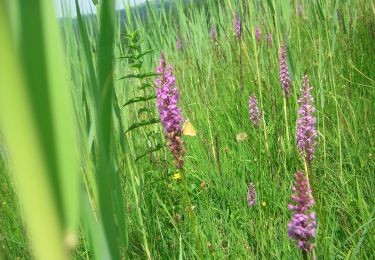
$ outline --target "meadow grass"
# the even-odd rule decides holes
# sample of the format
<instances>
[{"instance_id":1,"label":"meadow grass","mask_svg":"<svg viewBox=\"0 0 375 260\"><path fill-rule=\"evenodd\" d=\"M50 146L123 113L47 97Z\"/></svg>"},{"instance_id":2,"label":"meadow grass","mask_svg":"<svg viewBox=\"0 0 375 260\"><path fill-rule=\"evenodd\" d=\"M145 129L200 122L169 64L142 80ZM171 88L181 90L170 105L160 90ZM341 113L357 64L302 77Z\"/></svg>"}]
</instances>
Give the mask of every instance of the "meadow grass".
<instances>
[{"instance_id":1,"label":"meadow grass","mask_svg":"<svg viewBox=\"0 0 375 260\"><path fill-rule=\"evenodd\" d=\"M6 53L0 64L0 118L2 149L0 200L0 258L66 259L70 256L79 259L233 259L297 259L303 256L286 232L292 213L288 210L294 173L305 168L296 147L295 137L298 103L303 75L307 74L314 89L318 136L316 153L309 174L318 222L315 253L318 259L372 259L375 255L375 198L373 194L375 166L375 65L374 61L375 21L375 5L369 1L302 1L302 16L298 15L298 1L240 1L208 0L193 4L175 0L173 8L157 8L153 2L147 3L147 21L136 12L124 1L128 20L114 15L113 1L103 1L98 8L97 19L85 19L79 12L75 21L69 18L70 10L65 8L66 19L59 20L64 32L61 38L50 4L45 7L40 0L35 5L3 0L0 6L0 49ZM122 106L134 97L155 95L154 87L139 88L141 84L154 84L156 76L140 78L120 79L129 74L154 72L163 50L168 64L173 64L184 117L192 122L198 134L194 137L184 136L186 155L181 181L174 178L176 171L169 150L165 147L138 159L144 152L164 144L162 126L152 123L126 131L137 123L158 117L154 99ZM287 43L287 59L293 84L289 98L284 98L279 80L279 49L282 43ZM260 127L254 127L249 118L248 101L250 93L257 97L261 114ZM142 68L133 67L132 59L119 59L136 50L140 53L153 50L142 58ZM253 208L247 205L246 193L249 181L255 184L258 202ZM233 34L233 13L238 13L242 27L242 35L240 39ZM139 36L138 48L132 48L124 34L136 31ZM217 29L217 39L211 39L210 30L212 24ZM260 27L262 37L260 43L255 37L255 27ZM236 140L237 133L247 133L247 140ZM266 41L266 33L272 33L272 43ZM181 38L181 50L176 48L177 37ZM31 19L41 13L37 22ZM125 33L120 29L125 22Z\"/></svg>"}]
</instances>

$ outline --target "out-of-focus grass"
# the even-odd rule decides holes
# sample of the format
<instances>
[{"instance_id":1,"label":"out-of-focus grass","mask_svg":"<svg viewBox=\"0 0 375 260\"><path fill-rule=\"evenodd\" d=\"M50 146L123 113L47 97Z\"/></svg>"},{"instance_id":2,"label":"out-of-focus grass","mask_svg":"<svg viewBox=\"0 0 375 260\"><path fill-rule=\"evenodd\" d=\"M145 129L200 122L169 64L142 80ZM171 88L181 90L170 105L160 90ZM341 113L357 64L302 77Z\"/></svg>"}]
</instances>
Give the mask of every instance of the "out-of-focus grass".
<instances>
[{"instance_id":1,"label":"out-of-focus grass","mask_svg":"<svg viewBox=\"0 0 375 260\"><path fill-rule=\"evenodd\" d=\"M74 227L79 216L77 206L81 205L79 243L74 252L74 257L92 259L117 258L199 258L199 252L193 230L188 219L182 194L183 185L172 178L173 168L165 163L170 159L167 151L161 151L135 162L135 158L145 149L142 129L123 133L139 116L138 105L121 108L126 101L141 94L135 80L117 80L133 70L124 60L113 60L127 53L118 22L126 22L129 30L138 28L144 50L156 49L154 56L145 58L144 69L154 71L161 50L165 51L167 60L174 65L184 116L192 121L199 134L194 138L186 138L186 170L190 199L194 205L200 243L205 258L299 258L300 254L288 237L286 226L292 214L287 210L293 173L304 167L298 158L294 140L297 104L303 73L308 74L314 89L319 136L316 157L313 163L313 191L318 207L314 208L318 217L317 258L370 259L374 254L374 211L375 197L371 195L374 179L375 134L374 107L375 94L374 33L373 5L367 1L302 1L303 15L297 15L297 1L225 1L207 0L200 4L185 4L176 0L174 8L158 10L152 2L147 4L147 23L142 23L137 13L133 21L113 18L113 2L103 1L97 19L83 19L78 15L78 25L68 19L62 21L65 49L51 45L59 38L50 7L24 5L0 10L3 19L1 49L10 48L1 64L1 128L13 162L15 179L5 181L1 194L7 196L1 230L5 248L0 249L6 257L27 256L28 246L24 232L11 229L20 223L18 206L14 197L11 183L17 183L17 168L28 166L29 174L21 179L26 187L36 187L35 180L51 195L40 199L52 205L32 202L22 211L35 253L49 252L33 235L31 212L53 211L57 235L53 235L56 247L65 250L62 242ZM288 42L288 60L293 82L292 96L285 102L288 123L285 127L282 95L279 83L278 50L282 41ZM266 129L254 129L249 121L247 102L249 93L256 93L262 106ZM246 188L249 180L256 184L259 205L250 209L246 203ZM239 12L243 25L243 37L240 45L233 35L233 12ZM240 94L239 47L243 56L244 94ZM34 197L23 195L22 186L15 186L21 204ZM262 44L253 39L255 26L259 26L262 32ZM211 40L209 32L212 23L218 31L218 41ZM61 72L64 52L68 65L68 78ZM249 139L237 143L235 134L246 132ZM78 137L80 152L72 148L73 136ZM10 27L3 11L12 9L12 14ZM178 34L182 40L183 49L178 51L175 46ZM43 14L39 25L31 21L38 12ZM266 32L272 33L273 41L269 47L266 42ZM156 132L162 131L158 124L149 127ZM81 160L81 171L77 172L76 161ZM30 170L39 165L44 165L44 170ZM72 111L70 96L74 104L75 117ZM48 223L39 218L36 223ZM17 118L9 111L17 111ZM9 95L19 95L13 100ZM33 139L38 145L29 144ZM127 7L127 15L133 11Z\"/></svg>"},{"instance_id":2,"label":"out-of-focus grass","mask_svg":"<svg viewBox=\"0 0 375 260\"><path fill-rule=\"evenodd\" d=\"M76 144L75 139L74 119L64 123L64 129L59 125L63 122L56 119L64 120L72 116L71 104L64 73L56 73L57 68L65 67L62 58L62 47L58 44L50 44L59 32L56 22L43 27L43 19L54 20L51 4L45 4L42 9L39 0L32 4L18 5L21 18L19 44L13 42L5 12L5 3L2 2L0 18L0 31L3 36L0 42L0 48L4 54L0 64L1 74L1 112L0 116L1 128L10 157L10 161L12 166L9 172L13 174L16 188L33 248L34 255L39 259L48 259L53 256L57 259L66 259L68 255L68 245L63 242L66 237L74 237L78 219L78 177L76 169L77 156L74 152ZM45 65L50 62L49 58L53 58L53 64ZM57 53L48 52L53 47ZM20 49L18 53L16 46ZM33 17L37 19L29 20Z\"/></svg>"}]
</instances>

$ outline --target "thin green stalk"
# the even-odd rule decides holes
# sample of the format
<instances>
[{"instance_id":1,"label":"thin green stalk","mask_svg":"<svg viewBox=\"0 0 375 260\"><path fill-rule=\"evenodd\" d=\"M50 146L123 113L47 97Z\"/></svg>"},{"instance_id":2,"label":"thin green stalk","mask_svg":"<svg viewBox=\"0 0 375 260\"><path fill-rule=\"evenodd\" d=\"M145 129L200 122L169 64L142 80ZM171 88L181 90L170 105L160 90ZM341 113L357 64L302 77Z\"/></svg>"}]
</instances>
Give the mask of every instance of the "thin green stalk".
<instances>
[{"instance_id":1,"label":"thin green stalk","mask_svg":"<svg viewBox=\"0 0 375 260\"><path fill-rule=\"evenodd\" d=\"M196 218L192 203L191 202L188 190L188 184L187 179L185 175L185 172L182 168L180 173L182 177L181 177L184 187L184 195L187 206L187 210L192 228L194 230L194 234L197 248L198 248L199 258L204 260L202 247L201 245L201 241L198 229L198 226L196 222Z\"/></svg>"},{"instance_id":2,"label":"thin green stalk","mask_svg":"<svg viewBox=\"0 0 375 260\"><path fill-rule=\"evenodd\" d=\"M243 70L243 65L242 48L242 37L240 37L239 44L239 66L240 72L239 70L240 74L240 94L242 95L244 92L244 87Z\"/></svg>"},{"instance_id":3,"label":"thin green stalk","mask_svg":"<svg viewBox=\"0 0 375 260\"><path fill-rule=\"evenodd\" d=\"M337 131L339 150L339 162L340 176L340 180L343 185L343 177L344 179L343 172L343 160L342 145L341 126L341 122L339 114L338 102L335 102L335 106L337 125ZM333 69L334 66L333 61L333 54L329 46L329 55L331 78L331 83L333 87L335 98L337 97L336 86L336 82Z\"/></svg>"},{"instance_id":4,"label":"thin green stalk","mask_svg":"<svg viewBox=\"0 0 375 260\"><path fill-rule=\"evenodd\" d=\"M287 105L287 100L285 94L283 97L283 106L284 116L285 126L286 136L288 147L288 151L290 151L290 144L289 127L288 122Z\"/></svg>"},{"instance_id":5,"label":"thin green stalk","mask_svg":"<svg viewBox=\"0 0 375 260\"><path fill-rule=\"evenodd\" d=\"M135 205L137 205L137 212L143 237L143 246L148 259L152 259L148 244L147 233L145 228L145 224L144 224L142 211L140 205L139 197L138 192L139 187L136 187L136 183L137 181L132 168L131 167L132 164L130 159L129 152L127 158L127 163L129 170L130 178L134 197Z\"/></svg>"},{"instance_id":6,"label":"thin green stalk","mask_svg":"<svg viewBox=\"0 0 375 260\"><path fill-rule=\"evenodd\" d=\"M263 128L264 137L266 150L268 156L270 156L268 140L268 136L267 125L265 119L265 113L263 103L263 99L262 88L260 71L259 66L260 68L259 59L259 53L256 39L253 36L253 47L256 54L253 56L255 56L255 60L257 76L257 81L259 96L259 102L261 114L261 117ZM250 18L251 16L251 10L250 12ZM250 7L249 10L251 9Z\"/></svg>"}]
</instances>

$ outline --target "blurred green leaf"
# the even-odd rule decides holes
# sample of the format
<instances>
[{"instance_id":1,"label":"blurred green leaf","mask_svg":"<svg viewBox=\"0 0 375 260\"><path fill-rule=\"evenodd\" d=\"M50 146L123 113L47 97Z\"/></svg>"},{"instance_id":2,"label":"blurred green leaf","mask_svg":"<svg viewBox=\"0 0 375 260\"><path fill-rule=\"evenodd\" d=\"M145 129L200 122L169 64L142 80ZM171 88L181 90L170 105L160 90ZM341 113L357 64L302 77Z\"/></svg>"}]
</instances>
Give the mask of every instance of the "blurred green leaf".
<instances>
[{"instance_id":1,"label":"blurred green leaf","mask_svg":"<svg viewBox=\"0 0 375 260\"><path fill-rule=\"evenodd\" d=\"M97 140L99 145L99 155L97 167L97 172L100 214L103 225L106 240L112 259L120 259L120 241L119 232L125 233L124 227L125 223L121 221L118 226L115 219L120 215L116 213L115 198L121 196L115 188L115 183L120 182L119 177L116 173L112 155L113 155L113 117L112 113L113 109L114 94L113 71L113 52L115 32L114 31L114 19L115 5L113 0L101 1L100 12L100 27L98 47L97 72L99 83L99 93L97 103L97 132L98 136Z\"/></svg>"},{"instance_id":2,"label":"blurred green leaf","mask_svg":"<svg viewBox=\"0 0 375 260\"><path fill-rule=\"evenodd\" d=\"M150 100L156 98L156 96L155 95L151 95L149 96L141 96L133 98L126 102L123 106L124 107L130 104L142 101L145 101Z\"/></svg>"},{"instance_id":3,"label":"blurred green leaf","mask_svg":"<svg viewBox=\"0 0 375 260\"><path fill-rule=\"evenodd\" d=\"M139 69L142 67L142 62L138 62L140 63L135 63L130 65L131 67Z\"/></svg>"},{"instance_id":4,"label":"blurred green leaf","mask_svg":"<svg viewBox=\"0 0 375 260\"><path fill-rule=\"evenodd\" d=\"M144 79L142 78L153 77L158 75L160 74L154 73L142 73L140 74L129 74L123 77L119 78L119 80L124 79L133 78Z\"/></svg>"},{"instance_id":5,"label":"blurred green leaf","mask_svg":"<svg viewBox=\"0 0 375 260\"><path fill-rule=\"evenodd\" d=\"M119 59L136 59L136 56L134 55L128 55L126 56L121 56L117 58Z\"/></svg>"},{"instance_id":6,"label":"blurred green leaf","mask_svg":"<svg viewBox=\"0 0 375 260\"><path fill-rule=\"evenodd\" d=\"M130 127L124 132L127 133L132 130L140 127L153 124L161 122L160 121L160 119L155 118L148 120L144 120L140 122L138 122L130 126Z\"/></svg>"},{"instance_id":7,"label":"blurred green leaf","mask_svg":"<svg viewBox=\"0 0 375 260\"><path fill-rule=\"evenodd\" d=\"M149 50L147 51L146 51L142 53L141 53L135 57L137 58L135 59L139 59L144 56L148 54L153 52L154 51L156 50Z\"/></svg>"},{"instance_id":8,"label":"blurred green leaf","mask_svg":"<svg viewBox=\"0 0 375 260\"><path fill-rule=\"evenodd\" d=\"M141 107L138 111L138 115L140 115L140 114L148 112L148 113L152 113L154 110L150 108L144 107L142 109Z\"/></svg>"},{"instance_id":9,"label":"blurred green leaf","mask_svg":"<svg viewBox=\"0 0 375 260\"><path fill-rule=\"evenodd\" d=\"M41 20L44 13L40 1L36 0L32 2L25 2L20 11L24 15L27 8L29 13L22 17L22 39L26 40L19 45L23 51L23 60L17 55L14 42L11 42L12 36L6 18L4 2L0 1L0 50L2 54L0 61L0 121L1 129L6 141L12 161L13 173L16 180L16 188L20 200L34 255L36 259L68 259L67 251L64 243L63 226L63 219L68 226L74 222L74 216L64 215L62 208L69 209L65 202L66 197L61 197L60 190L64 190L65 179L60 179L62 186L57 185L59 174L65 173L61 163L67 163L57 159L54 155L62 153L62 159L67 159L64 149L59 142L66 137L55 133L53 120L48 124L44 120L51 117L39 110L35 103L45 105L51 102L51 95L32 95L31 90L38 93L42 90L52 95L52 99L55 94L50 92L52 86L43 81L42 86L37 86L41 79L47 81L51 84L55 84L54 72L47 72L45 63L49 59L43 60L50 45L45 43L44 32L48 35L54 32L56 20ZM61 109L53 106L49 113L57 116L62 115L55 109ZM25 55L26 45L33 49L32 54ZM46 12L51 11L51 5L42 6ZM28 66L34 59L39 59L39 64L34 60L33 66ZM31 17L38 17L32 23L28 22ZM48 137L42 136L46 131L50 132ZM73 213L78 214L74 209L76 204L73 202ZM60 204L57 204L57 197L60 197ZM57 61L52 66L61 64ZM46 143L45 138L51 143ZM53 168L57 172L51 172ZM71 196L75 196L75 190ZM43 109L49 110L48 106ZM52 153L47 155L46 151ZM72 156L76 156L73 151ZM51 135L54 131L55 135Z\"/></svg>"},{"instance_id":10,"label":"blurred green leaf","mask_svg":"<svg viewBox=\"0 0 375 260\"><path fill-rule=\"evenodd\" d=\"M53 7L52 3L48 2L43 4L44 27L44 37L47 68L47 75L49 86L50 100L52 116L52 125L54 133L56 154L56 163L59 169L58 178L63 205L63 213L67 232L77 232L79 217L80 185L79 164L79 155L77 138L77 120L75 116L71 91L66 70L61 68L66 68L64 49L60 35L60 30L53 11Z\"/></svg>"},{"instance_id":11,"label":"blurred green leaf","mask_svg":"<svg viewBox=\"0 0 375 260\"><path fill-rule=\"evenodd\" d=\"M153 88L153 85L152 85L148 83L142 83L141 86L138 87L139 90L142 90L148 88Z\"/></svg>"}]
</instances>

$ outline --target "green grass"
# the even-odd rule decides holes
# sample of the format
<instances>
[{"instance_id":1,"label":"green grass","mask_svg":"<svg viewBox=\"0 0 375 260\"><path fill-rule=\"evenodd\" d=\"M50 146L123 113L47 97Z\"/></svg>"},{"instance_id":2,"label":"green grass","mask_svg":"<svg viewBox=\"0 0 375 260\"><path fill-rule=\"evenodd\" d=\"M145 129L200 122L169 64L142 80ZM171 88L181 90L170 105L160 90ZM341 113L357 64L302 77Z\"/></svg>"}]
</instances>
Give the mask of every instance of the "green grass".
<instances>
[{"instance_id":1,"label":"green grass","mask_svg":"<svg viewBox=\"0 0 375 260\"><path fill-rule=\"evenodd\" d=\"M375 33L375 5L369 1L302 1L303 16L297 16L297 1L227 1L207 0L200 4L185 4L176 0L176 8L158 11L153 3L147 3L147 21L142 23L138 14L126 21L114 16L113 1L102 1L97 19L83 19L79 13L77 28L70 18L62 20L63 36L58 35L59 29L50 4L25 4L20 1L0 1L0 50L4 54L0 61L0 121L2 152L0 180L0 258L68 259L68 254L77 259L173 259L292 259L303 257L287 234L287 225L292 215L288 209L294 172L304 168L296 147L295 130L302 77L305 73L309 76L317 110L318 145L310 174L318 223L315 253L318 259L371 259L375 254L375 198L373 194L375 165L375 65L373 61ZM154 99L123 106L130 98L155 95L153 88L138 89L141 83L153 83L155 77L140 79L119 79L130 73L140 72L125 59L116 59L128 54L130 50L120 29L120 23L127 23L128 33L138 28L141 51L156 50L143 57L142 73L154 71L163 49L169 62L174 66L184 117L190 119L197 130L197 137L184 137L186 150L185 165L182 181L173 180L175 170L168 149L162 149L136 161L140 155L161 141L162 131L160 124L151 124L126 132L134 123L157 115ZM288 62L293 83L292 94L284 104L279 78L278 51L283 40L288 42ZM261 127L254 128L248 118L248 97L253 92L264 112ZM259 204L249 209L246 199L247 185L251 181L256 185ZM233 12L238 12L243 22L243 36L240 43L233 34ZM209 32L212 22L218 31L218 41L212 41ZM262 44L257 43L254 37L255 25L262 30ZM249 137L243 142L236 142L236 133L245 132ZM179 34L182 40L182 50L176 50L175 43ZM266 44L266 32L273 34L272 46ZM149 114L138 112L145 107L150 109ZM195 207L192 215L187 206L191 203ZM190 45L185 46L186 34Z\"/></svg>"}]
</instances>

